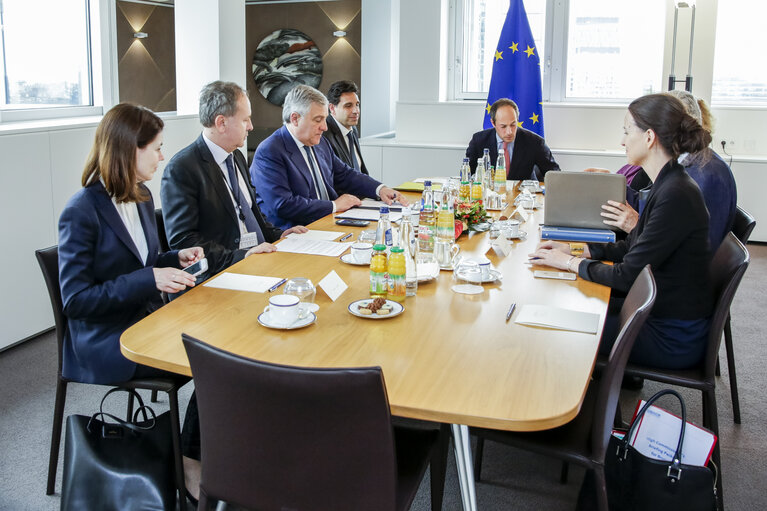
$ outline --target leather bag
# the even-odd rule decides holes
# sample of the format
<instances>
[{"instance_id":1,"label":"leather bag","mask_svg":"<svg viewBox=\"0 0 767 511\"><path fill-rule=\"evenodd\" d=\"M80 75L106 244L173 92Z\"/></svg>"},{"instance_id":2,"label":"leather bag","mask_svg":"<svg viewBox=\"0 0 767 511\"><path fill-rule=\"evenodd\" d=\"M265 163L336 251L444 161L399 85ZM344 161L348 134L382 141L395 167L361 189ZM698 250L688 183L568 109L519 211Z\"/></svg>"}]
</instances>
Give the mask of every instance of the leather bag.
<instances>
[{"instance_id":1,"label":"leather bag","mask_svg":"<svg viewBox=\"0 0 767 511\"><path fill-rule=\"evenodd\" d=\"M655 511L669 509L676 511L703 511L716 509L716 496L715 473L707 467L687 465L680 462L686 421L686 411L683 399L676 391L668 389L657 393L648 400L638 413L623 440L610 435L605 463L605 470L609 509L619 511ZM673 395L679 400L681 407L681 432L673 460L664 461L644 456L628 443L646 410L658 399L665 395Z\"/></svg>"},{"instance_id":2,"label":"leather bag","mask_svg":"<svg viewBox=\"0 0 767 511\"><path fill-rule=\"evenodd\" d=\"M101 402L100 411L92 416L70 415L67 419L65 443L61 507L63 511L97 510L102 511L131 509L154 510L171 510L175 508L175 487L170 412L165 412L158 417L150 407L145 406L138 393L130 389L114 388L107 392ZM133 394L139 405L130 423L103 411L104 402L109 395L120 390ZM139 414L143 415L143 421L138 421Z\"/></svg>"}]
</instances>

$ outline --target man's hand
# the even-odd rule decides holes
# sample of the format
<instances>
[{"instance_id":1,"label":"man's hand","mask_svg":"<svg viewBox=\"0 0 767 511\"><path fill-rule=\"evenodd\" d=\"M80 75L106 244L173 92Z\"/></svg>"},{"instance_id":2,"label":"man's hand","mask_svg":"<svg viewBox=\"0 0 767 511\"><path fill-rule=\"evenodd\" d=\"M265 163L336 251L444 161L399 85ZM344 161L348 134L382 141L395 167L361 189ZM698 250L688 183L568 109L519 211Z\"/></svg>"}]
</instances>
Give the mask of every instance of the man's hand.
<instances>
[{"instance_id":1,"label":"man's hand","mask_svg":"<svg viewBox=\"0 0 767 511\"><path fill-rule=\"evenodd\" d=\"M359 198L353 195L348 194L344 194L333 201L335 205L335 212L338 213L346 211L353 207L362 204Z\"/></svg>"},{"instance_id":2,"label":"man's hand","mask_svg":"<svg viewBox=\"0 0 767 511\"><path fill-rule=\"evenodd\" d=\"M630 205L609 200L608 203L602 206L601 216L605 218L603 221L606 225L615 226L627 233L631 232L637 224L639 215Z\"/></svg>"},{"instance_id":3,"label":"man's hand","mask_svg":"<svg viewBox=\"0 0 767 511\"><path fill-rule=\"evenodd\" d=\"M297 225L285 230L281 235L280 238L284 238L291 233L297 233L299 234L308 232L310 230L306 227L301 225Z\"/></svg>"},{"instance_id":4,"label":"man's hand","mask_svg":"<svg viewBox=\"0 0 767 511\"><path fill-rule=\"evenodd\" d=\"M156 287L159 291L171 294L180 292L187 287L194 287L196 278L185 271L174 268L168 267L166 268L153 268Z\"/></svg>"},{"instance_id":5,"label":"man's hand","mask_svg":"<svg viewBox=\"0 0 767 511\"><path fill-rule=\"evenodd\" d=\"M179 262L181 267L185 268L198 261L204 258L204 251L202 247L190 247L192 248L183 249L178 252Z\"/></svg>"},{"instance_id":6,"label":"man's hand","mask_svg":"<svg viewBox=\"0 0 767 511\"><path fill-rule=\"evenodd\" d=\"M403 195L396 191L384 185L379 192L379 196L384 203L391 205L395 201L399 202L401 205L406 206L409 204L407 200Z\"/></svg>"},{"instance_id":7,"label":"man's hand","mask_svg":"<svg viewBox=\"0 0 767 511\"><path fill-rule=\"evenodd\" d=\"M277 247L270 243L265 242L251 248L246 252L245 257L255 254L264 253L269 253L277 251Z\"/></svg>"}]
</instances>

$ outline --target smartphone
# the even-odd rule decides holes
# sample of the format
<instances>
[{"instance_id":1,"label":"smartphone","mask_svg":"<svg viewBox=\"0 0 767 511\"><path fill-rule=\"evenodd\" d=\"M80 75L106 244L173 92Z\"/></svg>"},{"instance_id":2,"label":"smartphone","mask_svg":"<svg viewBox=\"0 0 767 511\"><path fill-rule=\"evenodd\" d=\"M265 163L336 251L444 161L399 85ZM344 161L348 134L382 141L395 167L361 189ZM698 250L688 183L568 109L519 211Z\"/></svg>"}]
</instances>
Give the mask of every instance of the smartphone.
<instances>
[{"instance_id":1,"label":"smartphone","mask_svg":"<svg viewBox=\"0 0 767 511\"><path fill-rule=\"evenodd\" d=\"M208 265L207 260L208 259L204 258L185 268L184 267L184 271L187 272L196 277L208 270Z\"/></svg>"},{"instance_id":2,"label":"smartphone","mask_svg":"<svg viewBox=\"0 0 767 511\"><path fill-rule=\"evenodd\" d=\"M338 219L334 222L338 225L348 226L363 227L368 226L370 222L365 220L347 219Z\"/></svg>"},{"instance_id":3,"label":"smartphone","mask_svg":"<svg viewBox=\"0 0 767 511\"><path fill-rule=\"evenodd\" d=\"M534 273L534 277L539 278L545 278L565 280L576 280L576 274L568 272L547 271L541 270L535 270Z\"/></svg>"}]
</instances>

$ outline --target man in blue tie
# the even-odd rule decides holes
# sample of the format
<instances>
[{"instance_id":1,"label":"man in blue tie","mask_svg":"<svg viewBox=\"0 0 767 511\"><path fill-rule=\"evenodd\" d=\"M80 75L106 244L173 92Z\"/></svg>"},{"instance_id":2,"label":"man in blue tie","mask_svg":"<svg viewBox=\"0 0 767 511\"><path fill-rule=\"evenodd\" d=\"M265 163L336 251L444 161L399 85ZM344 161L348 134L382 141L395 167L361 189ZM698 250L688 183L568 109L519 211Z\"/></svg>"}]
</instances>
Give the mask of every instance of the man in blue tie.
<instances>
[{"instance_id":1,"label":"man in blue tie","mask_svg":"<svg viewBox=\"0 0 767 511\"><path fill-rule=\"evenodd\" d=\"M321 136L327 130L328 100L320 91L305 85L298 85L289 92L284 102L282 117L285 124L259 145L250 168L251 178L257 192L258 203L266 216L277 226L286 229L296 225L308 224L331 213L342 212L361 203L358 197L378 198L389 204L395 200L406 203L399 193L368 176L357 171L342 161L334 154L329 142Z\"/></svg>"},{"instance_id":2,"label":"man in blue tie","mask_svg":"<svg viewBox=\"0 0 767 511\"><path fill-rule=\"evenodd\" d=\"M190 145L178 152L167 165L162 178L161 193L164 222L169 244L174 249L196 246L203 246L210 267L204 278L215 274L247 256L258 253L274 252L277 248L271 243L292 232L306 232L306 227L298 226L284 231L268 222L259 210L255 193L246 174L247 164L245 158L238 148L244 145L249 131L253 129L251 121L251 106L245 90L235 83L216 81L205 86L200 93L199 117L203 128L202 134Z\"/></svg>"},{"instance_id":3,"label":"man in blue tie","mask_svg":"<svg viewBox=\"0 0 767 511\"><path fill-rule=\"evenodd\" d=\"M356 126L359 124L360 110L359 89L353 81L343 80L332 83L327 94L330 114L327 118L327 129L322 136L327 139L336 155L345 163L356 170L365 174L369 173L362 158Z\"/></svg>"}]
</instances>

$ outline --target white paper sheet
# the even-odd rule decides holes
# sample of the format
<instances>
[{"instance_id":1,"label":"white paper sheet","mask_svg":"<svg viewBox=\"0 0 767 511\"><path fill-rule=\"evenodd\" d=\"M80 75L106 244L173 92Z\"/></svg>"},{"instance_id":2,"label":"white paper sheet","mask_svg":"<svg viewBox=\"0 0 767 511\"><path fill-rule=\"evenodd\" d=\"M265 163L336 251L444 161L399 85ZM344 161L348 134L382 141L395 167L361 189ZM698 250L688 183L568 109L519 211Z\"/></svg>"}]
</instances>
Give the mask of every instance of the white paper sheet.
<instances>
[{"instance_id":1,"label":"white paper sheet","mask_svg":"<svg viewBox=\"0 0 767 511\"><path fill-rule=\"evenodd\" d=\"M542 305L536 305L529 304L522 305L514 323L525 325L595 334L598 331L600 316L596 314Z\"/></svg>"},{"instance_id":2,"label":"white paper sheet","mask_svg":"<svg viewBox=\"0 0 767 511\"><path fill-rule=\"evenodd\" d=\"M330 231L314 230L310 230L305 233L291 233L286 237L291 238L315 240L333 241L337 239L344 234L344 232Z\"/></svg>"},{"instance_id":3,"label":"white paper sheet","mask_svg":"<svg viewBox=\"0 0 767 511\"><path fill-rule=\"evenodd\" d=\"M267 292L269 288L282 280L276 277L270 277L249 275L226 272L208 281L203 285L208 287L232 290L263 293Z\"/></svg>"},{"instance_id":4,"label":"white paper sheet","mask_svg":"<svg viewBox=\"0 0 767 511\"><path fill-rule=\"evenodd\" d=\"M447 182L449 178L445 177L427 177L423 178L418 178L413 180L412 182L419 183L423 183L427 180L429 180L434 184L438 184L443 185Z\"/></svg>"},{"instance_id":5,"label":"white paper sheet","mask_svg":"<svg viewBox=\"0 0 767 511\"><path fill-rule=\"evenodd\" d=\"M380 214L378 210L374 209L369 209L353 208L338 214L334 217L337 219L342 218L365 220L376 222L380 219ZM396 222L400 220L402 215L400 211L394 211L389 214L391 222Z\"/></svg>"},{"instance_id":6,"label":"white paper sheet","mask_svg":"<svg viewBox=\"0 0 767 511\"><path fill-rule=\"evenodd\" d=\"M382 201L365 198L361 201L361 205L355 208L372 209L378 210L383 206L388 206L390 209L390 211L401 211L402 205L396 201L389 205Z\"/></svg>"},{"instance_id":7,"label":"white paper sheet","mask_svg":"<svg viewBox=\"0 0 767 511\"><path fill-rule=\"evenodd\" d=\"M347 242L344 243L331 241L317 240L302 238L294 238L288 237L276 244L278 251L312 255L317 255L338 257L348 249L351 243Z\"/></svg>"}]
</instances>

